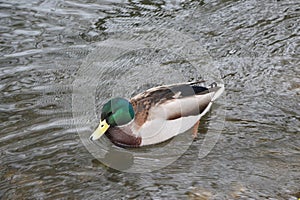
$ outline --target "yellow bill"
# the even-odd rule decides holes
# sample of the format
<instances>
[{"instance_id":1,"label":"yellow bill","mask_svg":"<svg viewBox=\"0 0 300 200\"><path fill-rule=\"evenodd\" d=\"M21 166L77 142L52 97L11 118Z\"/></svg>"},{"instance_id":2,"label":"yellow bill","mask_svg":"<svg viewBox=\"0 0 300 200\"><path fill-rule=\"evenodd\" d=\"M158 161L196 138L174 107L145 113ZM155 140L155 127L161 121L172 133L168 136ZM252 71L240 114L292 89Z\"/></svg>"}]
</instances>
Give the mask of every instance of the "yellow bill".
<instances>
[{"instance_id":1,"label":"yellow bill","mask_svg":"<svg viewBox=\"0 0 300 200\"><path fill-rule=\"evenodd\" d=\"M95 140L99 139L107 130L110 126L106 121L105 118L102 122L100 119L100 123L98 127L93 133L90 137L90 139L94 141Z\"/></svg>"}]
</instances>

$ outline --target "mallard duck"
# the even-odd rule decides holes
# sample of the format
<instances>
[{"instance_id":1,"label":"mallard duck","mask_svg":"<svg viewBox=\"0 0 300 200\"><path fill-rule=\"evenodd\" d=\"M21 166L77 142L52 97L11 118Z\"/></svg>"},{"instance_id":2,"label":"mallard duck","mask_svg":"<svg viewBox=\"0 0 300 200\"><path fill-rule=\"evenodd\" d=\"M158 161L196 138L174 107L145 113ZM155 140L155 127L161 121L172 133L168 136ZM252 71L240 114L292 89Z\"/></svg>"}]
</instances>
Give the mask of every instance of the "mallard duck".
<instances>
[{"instance_id":1,"label":"mallard duck","mask_svg":"<svg viewBox=\"0 0 300 200\"><path fill-rule=\"evenodd\" d=\"M102 108L100 123L98 127L89 138L93 141L100 138L104 133L109 138L111 142L118 146L125 147L138 147L156 144L166 141L175 136L188 130L193 129L193 136L196 137L200 118L208 112L214 100L218 98L224 90L224 85L213 83L208 87L204 87L199 85L202 81L191 82L160 86L149 89L135 96L129 100L120 97L114 98L105 103Z\"/></svg>"}]
</instances>

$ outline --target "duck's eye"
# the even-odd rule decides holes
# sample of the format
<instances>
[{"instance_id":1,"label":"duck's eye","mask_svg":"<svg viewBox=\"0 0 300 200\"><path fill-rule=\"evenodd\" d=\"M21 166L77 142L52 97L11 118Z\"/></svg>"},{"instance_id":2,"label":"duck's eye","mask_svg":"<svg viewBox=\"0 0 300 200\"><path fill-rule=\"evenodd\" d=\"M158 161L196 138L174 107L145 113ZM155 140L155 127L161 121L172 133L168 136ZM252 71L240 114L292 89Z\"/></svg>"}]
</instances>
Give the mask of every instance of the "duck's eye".
<instances>
[{"instance_id":1,"label":"duck's eye","mask_svg":"<svg viewBox=\"0 0 300 200\"><path fill-rule=\"evenodd\" d=\"M101 128L105 126L103 125L102 123Z\"/></svg>"}]
</instances>

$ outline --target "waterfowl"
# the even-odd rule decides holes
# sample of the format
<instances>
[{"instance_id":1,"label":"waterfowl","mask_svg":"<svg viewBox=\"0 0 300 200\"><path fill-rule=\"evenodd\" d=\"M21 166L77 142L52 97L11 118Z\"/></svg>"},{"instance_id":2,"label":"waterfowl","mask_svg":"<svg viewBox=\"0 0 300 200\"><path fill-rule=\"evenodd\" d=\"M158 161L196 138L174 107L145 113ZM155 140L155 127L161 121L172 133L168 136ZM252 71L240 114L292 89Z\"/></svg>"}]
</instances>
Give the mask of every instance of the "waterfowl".
<instances>
[{"instance_id":1,"label":"waterfowl","mask_svg":"<svg viewBox=\"0 0 300 200\"><path fill-rule=\"evenodd\" d=\"M184 83L160 86L149 89L135 96L129 100L120 97L114 98L105 103L102 108L100 123L98 127L89 138L93 141L100 138L104 133L110 140L114 144L121 147L138 147L156 144L166 141L175 136L188 130L193 129L193 136L196 137L200 118L208 112L213 102L221 95L224 90L224 85L214 83L207 87L199 86L204 81L196 81Z\"/></svg>"}]
</instances>

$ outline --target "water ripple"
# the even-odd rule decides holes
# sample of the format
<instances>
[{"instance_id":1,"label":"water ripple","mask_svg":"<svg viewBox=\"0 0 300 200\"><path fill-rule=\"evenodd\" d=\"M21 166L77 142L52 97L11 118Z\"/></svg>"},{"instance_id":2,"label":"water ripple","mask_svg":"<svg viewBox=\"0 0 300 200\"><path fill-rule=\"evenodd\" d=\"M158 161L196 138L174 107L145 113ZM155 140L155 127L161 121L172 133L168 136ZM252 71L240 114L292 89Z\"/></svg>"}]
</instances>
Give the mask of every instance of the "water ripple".
<instances>
[{"instance_id":1,"label":"water ripple","mask_svg":"<svg viewBox=\"0 0 300 200\"><path fill-rule=\"evenodd\" d=\"M299 199L299 131L299 93L299 38L300 6L298 0L282 1L216 1L146 1L112 1L108 0L94 1L73 0L63 1L37 0L15 0L0 2L0 56L0 161L0 199L7 199L143 199L196 199L200 198L221 199ZM75 130L71 104L72 93L77 91L72 85L80 67L98 47L95 43L116 37L140 27L152 27L176 30L198 41L212 58L211 65L220 70L226 84L226 123L219 141L210 154L202 159L197 157L212 115L204 118L199 130L200 134L183 156L168 167L155 172L135 175L118 172L103 165L87 152L77 135L77 131L89 135L92 127L82 124L82 129ZM106 70L110 73L117 73L137 66L149 64L146 55L160 59L161 66L174 67L181 73L193 77L193 73L184 70L190 66L180 55L163 56L166 52L145 51L129 53L118 59L118 65ZM133 78L132 89L125 94L129 96L154 85L141 84L136 85ZM108 91L99 96L98 100L110 98L112 94ZM110 88L107 74L103 83ZM159 71L152 62L153 73ZM157 36L148 39L158 43ZM159 160L153 157L153 166ZM175 77L169 74L168 81Z\"/></svg>"}]
</instances>

